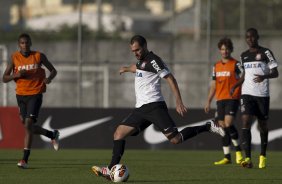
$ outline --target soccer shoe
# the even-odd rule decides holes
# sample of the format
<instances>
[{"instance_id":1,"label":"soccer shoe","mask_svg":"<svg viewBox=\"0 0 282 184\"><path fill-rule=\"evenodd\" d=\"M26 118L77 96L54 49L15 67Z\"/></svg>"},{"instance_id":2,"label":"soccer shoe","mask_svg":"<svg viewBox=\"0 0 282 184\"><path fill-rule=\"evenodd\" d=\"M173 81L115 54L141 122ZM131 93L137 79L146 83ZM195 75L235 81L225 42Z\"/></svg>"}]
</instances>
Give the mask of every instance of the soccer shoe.
<instances>
[{"instance_id":1,"label":"soccer shoe","mask_svg":"<svg viewBox=\"0 0 282 184\"><path fill-rule=\"evenodd\" d=\"M242 152L240 151L236 151L236 163L239 164L243 161L243 159Z\"/></svg>"},{"instance_id":2,"label":"soccer shoe","mask_svg":"<svg viewBox=\"0 0 282 184\"><path fill-rule=\"evenodd\" d=\"M210 125L209 131L213 133L219 134L220 136L224 137L225 135L225 131L214 122L214 120L211 120L206 123L209 125Z\"/></svg>"},{"instance_id":3,"label":"soccer shoe","mask_svg":"<svg viewBox=\"0 0 282 184\"><path fill-rule=\"evenodd\" d=\"M246 160L244 160L240 163L242 167L247 168L253 168L253 165L251 160L248 156L247 158L244 159Z\"/></svg>"},{"instance_id":4,"label":"soccer shoe","mask_svg":"<svg viewBox=\"0 0 282 184\"><path fill-rule=\"evenodd\" d=\"M266 157L262 155L260 155L259 160L259 168L262 169L266 167Z\"/></svg>"},{"instance_id":5,"label":"soccer shoe","mask_svg":"<svg viewBox=\"0 0 282 184\"><path fill-rule=\"evenodd\" d=\"M59 140L60 132L58 130L54 130L54 137L55 138L51 139L51 141L55 150L57 151L59 148Z\"/></svg>"},{"instance_id":6,"label":"soccer shoe","mask_svg":"<svg viewBox=\"0 0 282 184\"><path fill-rule=\"evenodd\" d=\"M25 160L20 160L17 164L18 167L21 168L25 169L29 166L28 165Z\"/></svg>"},{"instance_id":7,"label":"soccer shoe","mask_svg":"<svg viewBox=\"0 0 282 184\"><path fill-rule=\"evenodd\" d=\"M222 160L215 162L214 161L214 165L222 165L231 164L231 161L229 159L225 158L222 159Z\"/></svg>"},{"instance_id":8,"label":"soccer shoe","mask_svg":"<svg viewBox=\"0 0 282 184\"><path fill-rule=\"evenodd\" d=\"M92 166L92 170L95 174L96 176L100 176L104 177L109 180L110 180L110 169L109 171L108 167L104 167Z\"/></svg>"}]
</instances>

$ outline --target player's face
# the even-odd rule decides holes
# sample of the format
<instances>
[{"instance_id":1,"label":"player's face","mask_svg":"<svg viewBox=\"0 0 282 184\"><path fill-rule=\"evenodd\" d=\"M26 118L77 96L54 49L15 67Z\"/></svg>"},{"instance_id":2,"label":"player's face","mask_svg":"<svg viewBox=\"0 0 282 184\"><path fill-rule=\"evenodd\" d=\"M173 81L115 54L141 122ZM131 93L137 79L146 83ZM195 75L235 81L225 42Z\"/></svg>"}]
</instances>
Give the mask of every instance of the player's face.
<instances>
[{"instance_id":1,"label":"player's face","mask_svg":"<svg viewBox=\"0 0 282 184\"><path fill-rule=\"evenodd\" d=\"M220 49L220 53L222 58L226 59L230 58L231 54L231 50L224 45L222 45Z\"/></svg>"},{"instance_id":2,"label":"player's face","mask_svg":"<svg viewBox=\"0 0 282 184\"><path fill-rule=\"evenodd\" d=\"M250 48L254 48L258 46L258 36L255 32L251 31L248 31L246 34L246 41L248 45Z\"/></svg>"},{"instance_id":3,"label":"player's face","mask_svg":"<svg viewBox=\"0 0 282 184\"><path fill-rule=\"evenodd\" d=\"M135 56L138 60L142 60L144 57L147 50L145 47L141 47L139 43L138 42L134 42L134 43L130 45L131 50L134 54Z\"/></svg>"},{"instance_id":4,"label":"player's face","mask_svg":"<svg viewBox=\"0 0 282 184\"><path fill-rule=\"evenodd\" d=\"M24 38L20 38L18 42L18 45L21 52L26 53L30 51L31 44L31 40L27 38L23 37Z\"/></svg>"}]
</instances>

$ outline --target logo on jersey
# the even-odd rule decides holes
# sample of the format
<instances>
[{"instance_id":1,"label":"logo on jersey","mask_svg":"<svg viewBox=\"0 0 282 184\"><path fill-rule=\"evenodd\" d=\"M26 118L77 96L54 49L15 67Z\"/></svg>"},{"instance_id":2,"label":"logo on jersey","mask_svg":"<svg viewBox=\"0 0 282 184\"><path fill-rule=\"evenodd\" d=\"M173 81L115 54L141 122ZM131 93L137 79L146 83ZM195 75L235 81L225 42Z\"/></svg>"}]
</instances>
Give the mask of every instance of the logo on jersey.
<instances>
[{"instance_id":1,"label":"logo on jersey","mask_svg":"<svg viewBox=\"0 0 282 184\"><path fill-rule=\"evenodd\" d=\"M258 53L255 58L257 60L261 60L262 57L260 53Z\"/></svg>"},{"instance_id":2,"label":"logo on jersey","mask_svg":"<svg viewBox=\"0 0 282 184\"><path fill-rule=\"evenodd\" d=\"M144 69L147 63L145 60L141 65L140 68L143 69Z\"/></svg>"},{"instance_id":3,"label":"logo on jersey","mask_svg":"<svg viewBox=\"0 0 282 184\"><path fill-rule=\"evenodd\" d=\"M245 69L250 68L261 68L261 64L259 63L245 63L244 66Z\"/></svg>"},{"instance_id":4,"label":"logo on jersey","mask_svg":"<svg viewBox=\"0 0 282 184\"><path fill-rule=\"evenodd\" d=\"M136 72L136 77L142 77L142 73L140 72Z\"/></svg>"},{"instance_id":5,"label":"logo on jersey","mask_svg":"<svg viewBox=\"0 0 282 184\"><path fill-rule=\"evenodd\" d=\"M153 67L157 72L161 71L161 69L158 64L157 64L155 60L151 61L151 63Z\"/></svg>"},{"instance_id":6,"label":"logo on jersey","mask_svg":"<svg viewBox=\"0 0 282 184\"><path fill-rule=\"evenodd\" d=\"M18 66L17 70L19 71L22 70L30 70L39 68L39 64L30 64L26 65Z\"/></svg>"},{"instance_id":7,"label":"logo on jersey","mask_svg":"<svg viewBox=\"0 0 282 184\"><path fill-rule=\"evenodd\" d=\"M219 77L229 77L231 75L229 71L223 71L221 72L216 72L216 76Z\"/></svg>"}]
</instances>

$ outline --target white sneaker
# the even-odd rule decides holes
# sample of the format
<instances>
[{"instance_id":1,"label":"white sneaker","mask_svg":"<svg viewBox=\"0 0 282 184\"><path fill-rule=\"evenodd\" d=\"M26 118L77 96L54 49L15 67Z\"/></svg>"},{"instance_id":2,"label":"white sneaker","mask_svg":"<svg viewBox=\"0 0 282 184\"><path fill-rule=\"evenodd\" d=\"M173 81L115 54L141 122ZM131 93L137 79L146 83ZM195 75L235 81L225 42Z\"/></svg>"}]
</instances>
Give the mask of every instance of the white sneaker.
<instances>
[{"instance_id":1,"label":"white sneaker","mask_svg":"<svg viewBox=\"0 0 282 184\"><path fill-rule=\"evenodd\" d=\"M92 170L96 175L97 176L101 176L105 177L105 178L110 180L110 169L109 171L108 167L104 167L92 166Z\"/></svg>"},{"instance_id":2,"label":"white sneaker","mask_svg":"<svg viewBox=\"0 0 282 184\"><path fill-rule=\"evenodd\" d=\"M21 168L25 169L28 168L28 164L24 161L26 160L20 160L17 164L18 167Z\"/></svg>"},{"instance_id":3,"label":"white sneaker","mask_svg":"<svg viewBox=\"0 0 282 184\"><path fill-rule=\"evenodd\" d=\"M209 130L210 132L218 134L223 137L225 136L225 131L218 125L213 121L215 120L211 120L206 123L210 125L210 129Z\"/></svg>"},{"instance_id":4,"label":"white sneaker","mask_svg":"<svg viewBox=\"0 0 282 184\"><path fill-rule=\"evenodd\" d=\"M57 151L59 148L59 140L60 132L58 130L54 130L54 139L51 139L51 141L55 150Z\"/></svg>"}]
</instances>

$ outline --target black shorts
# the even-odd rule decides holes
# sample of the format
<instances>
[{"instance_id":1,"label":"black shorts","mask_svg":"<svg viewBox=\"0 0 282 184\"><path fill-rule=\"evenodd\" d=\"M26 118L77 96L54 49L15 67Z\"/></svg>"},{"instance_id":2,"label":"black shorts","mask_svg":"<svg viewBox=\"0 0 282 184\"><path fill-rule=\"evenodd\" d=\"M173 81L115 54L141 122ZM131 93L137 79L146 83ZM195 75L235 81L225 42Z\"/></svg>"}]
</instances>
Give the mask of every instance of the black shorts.
<instances>
[{"instance_id":1,"label":"black shorts","mask_svg":"<svg viewBox=\"0 0 282 184\"><path fill-rule=\"evenodd\" d=\"M217 101L217 120L224 121L225 114L226 115L230 115L235 117L238 110L239 104L239 100L233 100L227 99L229 100L221 100Z\"/></svg>"},{"instance_id":2,"label":"black shorts","mask_svg":"<svg viewBox=\"0 0 282 184\"><path fill-rule=\"evenodd\" d=\"M136 132L132 135L137 135L145 129L152 124L154 124L159 130L165 134L168 134L177 131L177 129L174 122L168 112L168 110L167 106L165 102L155 102L143 105L139 108L134 109L134 110L128 117L123 120L121 124L136 128Z\"/></svg>"},{"instance_id":3,"label":"black shorts","mask_svg":"<svg viewBox=\"0 0 282 184\"><path fill-rule=\"evenodd\" d=\"M27 118L31 118L32 119L36 122L40 109L41 108L43 95L41 94L38 94L34 95L29 95L25 96L21 95L16 95L18 106L19 106L20 114L23 119L23 120Z\"/></svg>"},{"instance_id":4,"label":"black shorts","mask_svg":"<svg viewBox=\"0 0 282 184\"><path fill-rule=\"evenodd\" d=\"M269 104L270 98L268 97L259 97L248 95L242 95L241 98L240 102L241 104L241 113L255 116L259 119L262 120L267 120L269 115Z\"/></svg>"}]
</instances>

